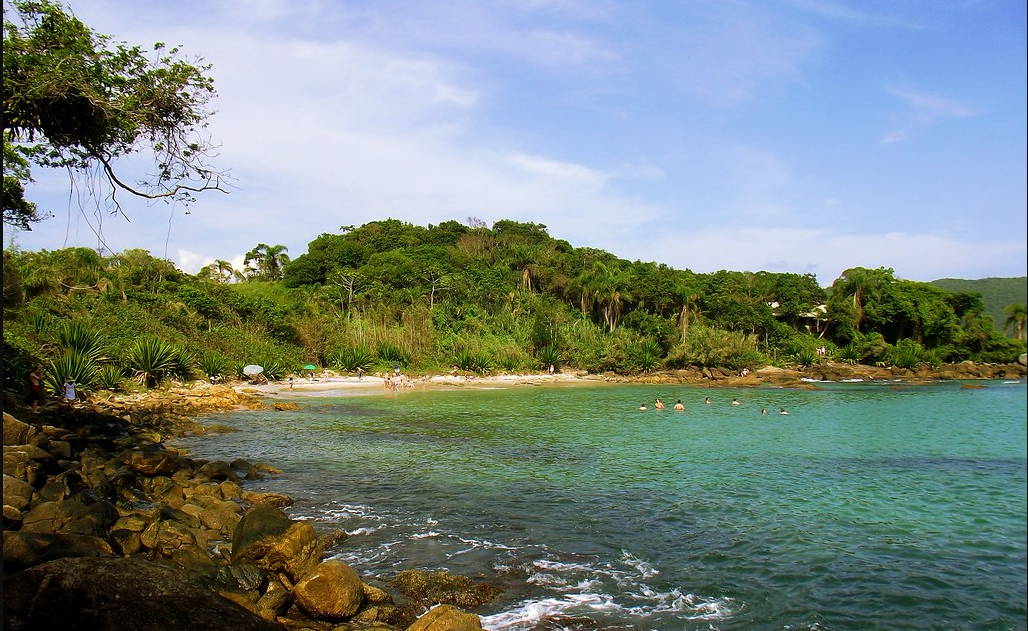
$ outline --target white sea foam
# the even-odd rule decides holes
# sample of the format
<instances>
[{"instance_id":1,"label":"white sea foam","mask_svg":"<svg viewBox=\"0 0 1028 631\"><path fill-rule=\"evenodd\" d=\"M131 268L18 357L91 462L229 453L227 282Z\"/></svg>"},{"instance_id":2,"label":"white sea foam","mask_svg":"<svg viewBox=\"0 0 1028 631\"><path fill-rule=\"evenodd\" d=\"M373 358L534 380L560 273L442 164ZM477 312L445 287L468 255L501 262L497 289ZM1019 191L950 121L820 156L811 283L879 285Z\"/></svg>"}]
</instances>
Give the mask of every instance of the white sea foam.
<instances>
[{"instance_id":1,"label":"white sea foam","mask_svg":"<svg viewBox=\"0 0 1028 631\"><path fill-rule=\"evenodd\" d=\"M622 561L635 569L645 578L651 578L659 574L659 571L651 564L639 558L624 550L622 550Z\"/></svg>"},{"instance_id":2,"label":"white sea foam","mask_svg":"<svg viewBox=\"0 0 1028 631\"><path fill-rule=\"evenodd\" d=\"M437 538L441 536L441 533L434 531L430 531L425 533L417 533L413 534L410 538L415 540L422 539L433 538Z\"/></svg>"}]
</instances>

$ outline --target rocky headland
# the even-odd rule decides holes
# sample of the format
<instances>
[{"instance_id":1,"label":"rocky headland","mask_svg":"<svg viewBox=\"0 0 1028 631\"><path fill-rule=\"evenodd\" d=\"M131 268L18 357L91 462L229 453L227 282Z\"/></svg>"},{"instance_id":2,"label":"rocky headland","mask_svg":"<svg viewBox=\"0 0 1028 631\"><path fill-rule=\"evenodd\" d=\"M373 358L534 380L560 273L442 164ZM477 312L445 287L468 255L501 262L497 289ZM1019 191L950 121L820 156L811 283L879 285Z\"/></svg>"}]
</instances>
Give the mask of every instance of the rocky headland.
<instances>
[{"instance_id":1,"label":"rocky headland","mask_svg":"<svg viewBox=\"0 0 1028 631\"><path fill-rule=\"evenodd\" d=\"M245 630L346 631L371 628L383 631L462 631L482 628L479 617L470 611L496 597L498 587L442 572L406 570L393 577L363 577L344 562L325 558L327 549L345 544L347 532L317 533L309 523L291 519L283 509L293 502L288 496L248 491L246 481L280 473L272 463L198 460L167 443L175 437L228 430L196 419L223 411L293 409L298 405L276 395L293 393L292 385L211 385L201 383L129 396L97 395L72 407L60 402L43 405L37 414L5 398L3 420L3 610L3 629L13 630L74 628L107 631ZM1025 357L1016 365L981 365L965 362L936 369L901 370L826 362L802 369L764 368L743 373L712 369L657 372L628 378L612 375L505 376L503 383L532 384L555 380L585 383L675 383L719 387L758 387L819 388L817 381L882 380L915 384L950 380L1026 379ZM491 382L423 378L417 382L428 387L448 387ZM306 386L321 389L354 386L328 378ZM374 387L374 378L364 378L359 386Z\"/></svg>"}]
</instances>

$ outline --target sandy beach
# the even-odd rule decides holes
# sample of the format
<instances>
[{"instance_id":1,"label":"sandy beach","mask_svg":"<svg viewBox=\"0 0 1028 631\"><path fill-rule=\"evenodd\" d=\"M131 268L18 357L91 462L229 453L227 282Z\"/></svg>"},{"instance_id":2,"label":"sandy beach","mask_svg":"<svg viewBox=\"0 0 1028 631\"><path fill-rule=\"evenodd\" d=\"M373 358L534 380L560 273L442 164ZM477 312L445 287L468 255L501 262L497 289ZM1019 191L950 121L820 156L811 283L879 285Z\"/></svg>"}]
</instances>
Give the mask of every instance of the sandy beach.
<instances>
[{"instance_id":1,"label":"sandy beach","mask_svg":"<svg viewBox=\"0 0 1028 631\"><path fill-rule=\"evenodd\" d=\"M565 386L604 383L609 380L599 375L567 373L546 374L542 373L508 374L483 376L477 375L436 375L409 377L402 375L396 390L401 391L425 389L472 388L491 388L527 385L561 385ZM243 382L234 386L236 391L278 396L298 395L318 393L323 394L335 391L354 391L393 390L392 386L386 384L387 375L365 375L360 378L325 371L312 379L305 377L294 377L291 384L287 379L256 384Z\"/></svg>"}]
</instances>

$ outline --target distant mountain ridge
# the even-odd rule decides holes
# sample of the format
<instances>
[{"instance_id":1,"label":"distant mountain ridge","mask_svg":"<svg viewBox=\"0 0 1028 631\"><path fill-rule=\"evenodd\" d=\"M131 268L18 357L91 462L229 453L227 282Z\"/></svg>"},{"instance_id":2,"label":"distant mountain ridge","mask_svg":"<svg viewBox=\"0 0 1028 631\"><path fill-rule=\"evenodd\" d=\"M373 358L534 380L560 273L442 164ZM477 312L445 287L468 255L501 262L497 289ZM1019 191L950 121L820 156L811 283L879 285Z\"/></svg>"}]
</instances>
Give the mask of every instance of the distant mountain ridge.
<instances>
[{"instance_id":1,"label":"distant mountain ridge","mask_svg":"<svg viewBox=\"0 0 1028 631\"><path fill-rule=\"evenodd\" d=\"M1028 304L1028 277L1002 278L993 277L973 280L947 278L932 281L928 284L950 291L959 292L975 292L981 294L985 305L987 314L993 317L995 329L1000 332L1012 336L1012 330L1004 330L1004 323L1006 319L1005 308L1011 304Z\"/></svg>"}]
</instances>

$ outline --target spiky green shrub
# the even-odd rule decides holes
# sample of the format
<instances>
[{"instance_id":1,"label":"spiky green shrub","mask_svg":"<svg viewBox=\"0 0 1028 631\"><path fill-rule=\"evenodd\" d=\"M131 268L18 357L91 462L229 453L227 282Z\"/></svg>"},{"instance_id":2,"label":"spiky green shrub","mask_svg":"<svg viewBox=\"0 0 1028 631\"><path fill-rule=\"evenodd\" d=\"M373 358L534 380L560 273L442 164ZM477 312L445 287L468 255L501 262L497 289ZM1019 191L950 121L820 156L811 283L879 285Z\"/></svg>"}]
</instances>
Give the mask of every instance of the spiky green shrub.
<instances>
[{"instance_id":1,"label":"spiky green shrub","mask_svg":"<svg viewBox=\"0 0 1028 631\"><path fill-rule=\"evenodd\" d=\"M44 334L48 332L51 326L52 319L48 314L36 312L30 315L27 320L27 323L34 332L38 334Z\"/></svg>"},{"instance_id":2,"label":"spiky green shrub","mask_svg":"<svg viewBox=\"0 0 1028 631\"><path fill-rule=\"evenodd\" d=\"M196 360L189 351L180 347L174 347L174 355L172 365L168 372L169 376L184 381L191 380L195 374L194 368L196 364Z\"/></svg>"},{"instance_id":3,"label":"spiky green shrub","mask_svg":"<svg viewBox=\"0 0 1028 631\"><path fill-rule=\"evenodd\" d=\"M54 394L64 395L63 385L66 378L70 377L75 380L77 393L84 393L90 391L97 379L97 365L94 359L75 350L66 350L65 352L50 362L44 369L43 379L45 388Z\"/></svg>"},{"instance_id":4,"label":"spiky green shrub","mask_svg":"<svg viewBox=\"0 0 1028 631\"><path fill-rule=\"evenodd\" d=\"M466 348L456 350L453 356L453 364L462 370L469 371L475 370L475 366L476 360L473 352Z\"/></svg>"},{"instance_id":5,"label":"spiky green shrub","mask_svg":"<svg viewBox=\"0 0 1028 631\"><path fill-rule=\"evenodd\" d=\"M373 365L375 357L373 353L367 347L360 345L347 347L338 350L333 356L330 364L342 370L350 372L355 371L358 367L366 371Z\"/></svg>"},{"instance_id":6,"label":"spiky green shrub","mask_svg":"<svg viewBox=\"0 0 1028 631\"><path fill-rule=\"evenodd\" d=\"M794 361L799 365L805 367L809 367L818 362L818 356L814 351L807 348L803 348L794 355Z\"/></svg>"},{"instance_id":7,"label":"spiky green shrub","mask_svg":"<svg viewBox=\"0 0 1028 631\"><path fill-rule=\"evenodd\" d=\"M384 361L405 364L409 361L410 353L396 344L389 341L379 341L376 346L376 351L378 358Z\"/></svg>"},{"instance_id":8,"label":"spiky green shrub","mask_svg":"<svg viewBox=\"0 0 1028 631\"><path fill-rule=\"evenodd\" d=\"M767 363L766 359L757 349L757 340L755 336L736 331L729 331L711 328L703 325L693 325L684 331L680 342L671 350L667 362L668 366L681 367L692 365L702 367L719 367L738 369Z\"/></svg>"},{"instance_id":9,"label":"spiky green shrub","mask_svg":"<svg viewBox=\"0 0 1028 631\"><path fill-rule=\"evenodd\" d=\"M57 329L57 340L59 345L66 350L72 351L96 361L102 360L105 353L103 337L99 332L88 327L79 320L67 320Z\"/></svg>"},{"instance_id":10,"label":"spiky green shrub","mask_svg":"<svg viewBox=\"0 0 1028 631\"><path fill-rule=\"evenodd\" d=\"M268 358L260 364L264 367L264 371L262 374L269 380L278 380L285 376L287 372L287 368L285 364L277 359Z\"/></svg>"},{"instance_id":11,"label":"spiky green shrub","mask_svg":"<svg viewBox=\"0 0 1028 631\"><path fill-rule=\"evenodd\" d=\"M148 336L138 339L130 350L128 358L128 366L137 381L148 388L154 387L174 369L178 359L178 350L166 342L155 337Z\"/></svg>"},{"instance_id":12,"label":"spiky green shrub","mask_svg":"<svg viewBox=\"0 0 1028 631\"><path fill-rule=\"evenodd\" d=\"M557 366L561 364L561 354L557 348L551 345L540 349L536 356L537 365L542 369L547 370L550 365Z\"/></svg>"},{"instance_id":13,"label":"spiky green shrub","mask_svg":"<svg viewBox=\"0 0 1028 631\"><path fill-rule=\"evenodd\" d=\"M883 361L898 368L911 369L923 364L928 365L928 358L925 350L917 341L906 339L900 341L894 346L890 347L883 355Z\"/></svg>"},{"instance_id":14,"label":"spiky green shrub","mask_svg":"<svg viewBox=\"0 0 1028 631\"><path fill-rule=\"evenodd\" d=\"M633 359L638 369L644 372L654 369L660 362L662 351L660 345L655 341L651 339L645 339L637 346L633 355Z\"/></svg>"},{"instance_id":15,"label":"spiky green shrub","mask_svg":"<svg viewBox=\"0 0 1028 631\"><path fill-rule=\"evenodd\" d=\"M103 366L98 370L96 384L100 389L114 391L119 391L123 389L125 378L124 370L120 367L112 364L108 364Z\"/></svg>"},{"instance_id":16,"label":"spiky green shrub","mask_svg":"<svg viewBox=\"0 0 1028 631\"><path fill-rule=\"evenodd\" d=\"M851 343L838 350L835 354L835 358L843 362L850 364L855 364L859 362L861 358L860 349L853 343Z\"/></svg>"},{"instance_id":17,"label":"spiky green shrub","mask_svg":"<svg viewBox=\"0 0 1028 631\"><path fill-rule=\"evenodd\" d=\"M200 355L197 361L197 365L200 371L209 378L212 377L222 379L226 376L226 372L229 365L228 361L224 356L217 352L208 352Z\"/></svg>"},{"instance_id":18,"label":"spiky green shrub","mask_svg":"<svg viewBox=\"0 0 1028 631\"><path fill-rule=\"evenodd\" d=\"M506 353L497 358L498 365L506 371L511 373L518 372L523 366L523 361L521 357L512 353Z\"/></svg>"}]
</instances>

